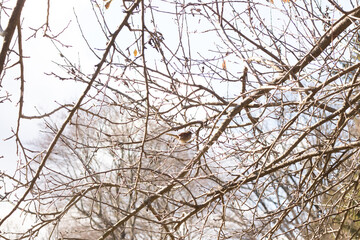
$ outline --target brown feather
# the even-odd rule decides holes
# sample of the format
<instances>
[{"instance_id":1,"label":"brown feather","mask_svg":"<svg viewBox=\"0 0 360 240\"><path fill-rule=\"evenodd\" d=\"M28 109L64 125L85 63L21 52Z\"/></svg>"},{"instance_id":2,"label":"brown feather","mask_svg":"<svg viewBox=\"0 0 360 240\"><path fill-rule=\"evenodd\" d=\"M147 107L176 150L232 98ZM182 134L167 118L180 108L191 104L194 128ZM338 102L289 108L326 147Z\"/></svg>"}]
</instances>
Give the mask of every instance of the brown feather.
<instances>
[{"instance_id":1,"label":"brown feather","mask_svg":"<svg viewBox=\"0 0 360 240\"><path fill-rule=\"evenodd\" d=\"M185 131L187 132L183 132L177 135L173 134L167 133L166 134L174 137L178 139L180 141L178 142L185 143L191 140L192 132L190 131Z\"/></svg>"}]
</instances>

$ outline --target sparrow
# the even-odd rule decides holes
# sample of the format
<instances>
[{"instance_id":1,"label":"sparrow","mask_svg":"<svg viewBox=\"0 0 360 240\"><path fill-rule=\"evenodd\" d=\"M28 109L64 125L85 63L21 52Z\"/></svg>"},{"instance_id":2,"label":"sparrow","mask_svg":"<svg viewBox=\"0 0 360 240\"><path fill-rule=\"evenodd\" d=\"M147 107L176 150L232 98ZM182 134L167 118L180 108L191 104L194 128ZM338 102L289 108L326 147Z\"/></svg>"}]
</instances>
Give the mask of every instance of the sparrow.
<instances>
[{"instance_id":1,"label":"sparrow","mask_svg":"<svg viewBox=\"0 0 360 240\"><path fill-rule=\"evenodd\" d=\"M178 139L179 142L183 144L190 141L192 136L192 132L190 131L185 131L187 132L183 132L177 135L168 133L166 134L172 136Z\"/></svg>"}]
</instances>

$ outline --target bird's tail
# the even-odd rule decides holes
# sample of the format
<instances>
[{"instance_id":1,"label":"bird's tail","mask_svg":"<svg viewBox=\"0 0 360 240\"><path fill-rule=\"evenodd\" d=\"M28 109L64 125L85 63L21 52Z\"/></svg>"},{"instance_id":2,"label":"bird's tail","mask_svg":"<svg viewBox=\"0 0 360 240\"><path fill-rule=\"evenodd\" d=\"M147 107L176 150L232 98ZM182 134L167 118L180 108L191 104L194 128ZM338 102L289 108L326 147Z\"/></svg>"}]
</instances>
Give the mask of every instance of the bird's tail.
<instances>
[{"instance_id":1,"label":"bird's tail","mask_svg":"<svg viewBox=\"0 0 360 240\"><path fill-rule=\"evenodd\" d=\"M173 137L178 138L178 135L173 134L169 133L165 133L168 135Z\"/></svg>"}]
</instances>

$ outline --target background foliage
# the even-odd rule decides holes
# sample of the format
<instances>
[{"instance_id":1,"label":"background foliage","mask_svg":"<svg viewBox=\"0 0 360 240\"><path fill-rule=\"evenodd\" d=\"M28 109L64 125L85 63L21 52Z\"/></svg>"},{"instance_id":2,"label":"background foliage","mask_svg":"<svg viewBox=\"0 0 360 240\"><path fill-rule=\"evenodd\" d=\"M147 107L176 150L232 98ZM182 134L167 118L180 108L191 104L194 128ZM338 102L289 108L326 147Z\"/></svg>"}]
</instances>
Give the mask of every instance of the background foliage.
<instances>
[{"instance_id":1,"label":"background foliage","mask_svg":"<svg viewBox=\"0 0 360 240\"><path fill-rule=\"evenodd\" d=\"M2 1L1 14L7 21L0 58L0 106L16 102L17 116L5 141L12 141L18 160L16 172L1 171L1 202L10 204L0 218L1 236L6 239L274 239L359 239L359 103L360 97L358 77L359 73L358 49L360 8L358 1L351 1L343 6L334 1L160 1L97 0L84 3L89 8L74 8L72 12L55 12L51 0L41 12L45 16L40 24L33 24L29 15L22 14L33 2L17 0L15 5ZM50 80L58 93L69 98L56 97L54 102L42 102L31 112L32 87L36 77L28 72L41 74L43 88ZM31 64L41 53L32 53L32 44L41 43L47 52L44 69L33 68ZM190 142L181 144L169 134L175 134L190 130L193 136ZM22 132L28 127L40 130L30 137ZM19 219L26 223L22 228L14 227ZM62 26L52 18L66 20ZM1 161L15 161L3 156Z\"/></svg>"}]
</instances>

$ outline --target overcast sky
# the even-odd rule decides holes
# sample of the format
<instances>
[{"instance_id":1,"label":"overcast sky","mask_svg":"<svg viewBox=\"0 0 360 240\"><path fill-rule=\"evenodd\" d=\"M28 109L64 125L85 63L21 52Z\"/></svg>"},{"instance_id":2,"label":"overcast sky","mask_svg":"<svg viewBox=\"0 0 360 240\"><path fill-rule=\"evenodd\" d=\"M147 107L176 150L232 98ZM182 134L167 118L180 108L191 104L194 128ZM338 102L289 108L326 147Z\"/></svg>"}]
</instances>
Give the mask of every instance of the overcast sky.
<instances>
[{"instance_id":1,"label":"overcast sky","mask_svg":"<svg viewBox=\"0 0 360 240\"><path fill-rule=\"evenodd\" d=\"M105 49L107 39L102 35L96 35L101 33L99 25L93 11L90 1L86 0L76 1L70 0L50 1L50 29L49 34L57 35L67 28L58 38L62 43L71 47L65 48L56 42L52 42L49 38L43 37L43 29L38 30L36 37L28 38L35 33L33 29L38 29L46 22L47 0L27 0L22 13L23 43L23 52L25 56L25 88L23 113L28 116L38 115L38 110L42 114L47 113L62 104L75 102L86 86L82 84L74 85L74 82L62 82L49 74L55 73L67 75L56 64L65 62L55 46L60 47L62 54L72 61L77 60L83 71L90 74L99 60L91 52L82 37L77 22L76 15L81 25L83 32L93 49ZM7 71L3 81L2 91L7 90L11 96L11 102L0 104L0 111L6 116L0 119L0 156L4 156L0 160L0 170L10 173L16 169L19 158L16 154L16 146L13 138L7 141L2 141L11 136L16 127L18 112L18 105L20 86L20 80L15 80L19 75L19 67L17 65ZM25 145L34 144L40 139L39 134L43 120L38 121L22 119L21 123L20 134ZM105 11L105 17L113 21L107 21L110 30L115 30L122 18L123 11L120 0L114 0L109 9ZM168 45L172 45L169 36L177 33L177 28L169 28L169 21L158 21L159 28L166 31L166 40ZM199 50L206 48L206 44L216 47L211 37L203 41L192 41L192 48ZM194 22L190 27L189 32L197 31L201 32L205 22ZM1 15L1 24L4 29L12 12L9 10ZM12 9L15 0L4 4ZM12 61L17 61L16 54L11 54ZM101 0L97 2L103 7L105 2ZM121 41L127 41L122 34ZM101 57L101 50L97 53ZM174 47L179 43L174 42Z\"/></svg>"},{"instance_id":2,"label":"overcast sky","mask_svg":"<svg viewBox=\"0 0 360 240\"><path fill-rule=\"evenodd\" d=\"M29 116L38 114L37 109L43 114L57 107L59 103L71 103L77 101L77 97L81 94L85 87L82 83L74 86L74 82L62 82L48 74L54 73L61 74L62 70L56 64L64 61L50 39L42 36L43 30L39 31L36 36L27 40L35 31L31 30L39 28L46 22L47 0L28 0L25 4L22 15L23 41L23 46L25 58L25 78L26 82L24 99L25 103L23 113ZM100 29L89 0L63 0L59 1L50 1L50 34L56 35L69 26L59 37L62 43L72 47L61 48L65 56L72 60L77 59L83 71L90 73L94 67L99 61L89 50L81 36L75 15L75 12L85 34L93 48L104 49L107 41L102 35L97 35ZM8 141L2 141L12 135L11 130L16 130L20 81L14 79L19 76L19 67L16 66L7 71L0 94L4 95L4 89L10 92L12 102L0 103L0 110L3 116L0 121L0 157L0 170L10 173L15 170L19 158L16 154L16 146L13 138ZM22 119L20 133L23 141L27 144L36 143L41 126L42 120L36 121ZM104 12L106 17L115 21L108 21L110 29L115 30L121 18L122 11L119 1L114 0L110 8ZM193 41L192 49L216 47L210 36L204 41ZM2 12L1 17L2 28L6 27L11 11L6 12L8 16ZM189 32L200 31L203 26L203 22L194 22ZM267 16L273 25L278 20L280 25L281 21L276 14L271 15L271 7ZM15 1L5 2L6 7L12 8ZM169 23L164 20L159 27L163 30ZM172 30L176 35L176 29L169 27L166 38ZM104 1L97 1L103 7ZM12 54L13 62L17 55ZM230 60L226 67L231 67ZM241 72L243 67L237 66ZM279 1L274 4L283 4Z\"/></svg>"},{"instance_id":3,"label":"overcast sky","mask_svg":"<svg viewBox=\"0 0 360 240\"><path fill-rule=\"evenodd\" d=\"M84 88L84 85L76 85L72 82L62 82L53 77L49 76L52 72L61 73L61 70L55 62L59 63L63 63L61 56L49 38L43 38L43 30L38 31L36 37L28 39L34 32L32 29L40 28L46 21L46 16L47 0L27 0L22 13L23 43L23 52L25 56L25 78L26 82L24 98L25 102L24 107L24 114L29 116L38 114L36 108L42 113L50 111L60 103L70 103L75 101ZM58 34L69 24L68 28L60 37L64 44L72 46L66 49L64 55L73 59L80 59L83 68L90 68L94 66L94 57L89 54L86 50L77 25L74 12L76 12L82 24L86 31L90 32L94 17L88 13L92 13L91 6L89 1L82 1L63 0L59 1L51 1L50 14L50 22L51 30L50 34ZM20 87L20 81L15 79L19 76L19 68L18 65L7 71L2 83L3 87L0 94L4 95L6 89L11 95L11 102L7 102L0 104L0 110L3 117L0 118L0 156L4 156L0 160L0 170L9 173L14 172L19 158L16 154L16 146L13 139L6 141L3 140L13 135L11 131L16 129L16 125L18 114L18 104ZM24 120L24 118L21 122L20 134L26 145L37 139L42 121ZM9 17L2 11L1 18L1 23L3 28L5 28ZM9 3L5 3L5 7L12 7L13 0ZM14 62L16 60L15 54L11 54ZM11 15L11 11L7 11L6 14Z\"/></svg>"}]
</instances>

